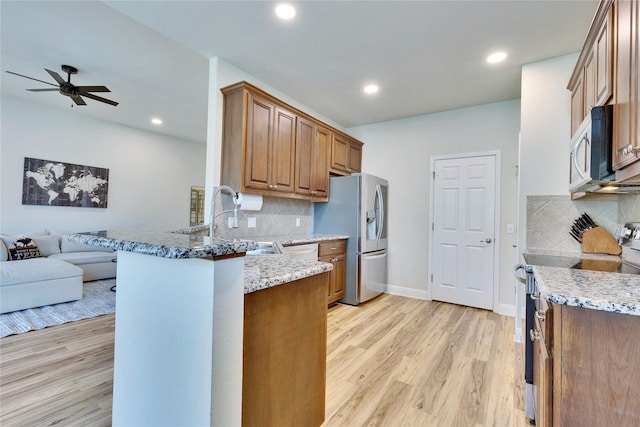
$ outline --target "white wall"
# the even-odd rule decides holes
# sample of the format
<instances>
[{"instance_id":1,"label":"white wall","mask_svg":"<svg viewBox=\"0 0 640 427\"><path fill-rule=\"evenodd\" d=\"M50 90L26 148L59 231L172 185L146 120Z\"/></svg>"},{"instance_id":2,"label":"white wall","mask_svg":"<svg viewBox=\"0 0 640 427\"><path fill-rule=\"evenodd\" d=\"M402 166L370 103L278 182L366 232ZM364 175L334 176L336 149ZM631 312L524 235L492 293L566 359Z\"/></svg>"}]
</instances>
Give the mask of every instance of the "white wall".
<instances>
[{"instance_id":1,"label":"white wall","mask_svg":"<svg viewBox=\"0 0 640 427\"><path fill-rule=\"evenodd\" d=\"M204 156L207 148L203 145L111 123L75 113L76 108L62 109L52 108L2 95L0 154L0 233L17 233L46 228L54 228L81 231L137 227L164 228L185 227L189 225L190 186L204 184L205 172ZM94 166L109 169L109 184L108 205L107 209L22 205L22 181L24 157L28 157Z\"/></svg>"},{"instance_id":2,"label":"white wall","mask_svg":"<svg viewBox=\"0 0 640 427\"><path fill-rule=\"evenodd\" d=\"M570 118L570 93L566 87L578 57L577 53L525 65L522 69L521 100L520 184L519 195L519 231L518 240L519 252L523 252L526 247L526 197L530 195L568 195L569 168Z\"/></svg>"},{"instance_id":3,"label":"white wall","mask_svg":"<svg viewBox=\"0 0 640 427\"><path fill-rule=\"evenodd\" d=\"M519 100L515 100L402 119L348 129L350 134L365 142L363 153L363 171L384 177L389 180L389 281L395 293L424 298L428 296L429 274L427 270L429 229L429 180L430 156L500 150L502 158L501 206L500 210L502 235L499 252L501 261L498 311L510 314L515 303L515 286L512 273L516 238L504 232L508 223L516 223L517 181L515 171L517 161L520 108Z\"/></svg>"}]
</instances>

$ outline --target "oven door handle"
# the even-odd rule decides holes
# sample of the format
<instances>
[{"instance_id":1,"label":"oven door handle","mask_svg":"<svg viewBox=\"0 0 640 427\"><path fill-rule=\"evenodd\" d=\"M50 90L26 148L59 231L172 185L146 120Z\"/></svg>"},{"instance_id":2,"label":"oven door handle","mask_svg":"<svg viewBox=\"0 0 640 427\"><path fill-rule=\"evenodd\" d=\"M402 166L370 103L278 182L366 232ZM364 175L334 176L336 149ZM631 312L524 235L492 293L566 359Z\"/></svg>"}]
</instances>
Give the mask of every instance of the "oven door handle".
<instances>
[{"instance_id":1,"label":"oven door handle","mask_svg":"<svg viewBox=\"0 0 640 427\"><path fill-rule=\"evenodd\" d=\"M523 284L526 284L526 275L522 276L524 275L519 274L519 271L524 271L525 268L523 264L519 264L515 266L514 270L514 274L517 280Z\"/></svg>"}]
</instances>

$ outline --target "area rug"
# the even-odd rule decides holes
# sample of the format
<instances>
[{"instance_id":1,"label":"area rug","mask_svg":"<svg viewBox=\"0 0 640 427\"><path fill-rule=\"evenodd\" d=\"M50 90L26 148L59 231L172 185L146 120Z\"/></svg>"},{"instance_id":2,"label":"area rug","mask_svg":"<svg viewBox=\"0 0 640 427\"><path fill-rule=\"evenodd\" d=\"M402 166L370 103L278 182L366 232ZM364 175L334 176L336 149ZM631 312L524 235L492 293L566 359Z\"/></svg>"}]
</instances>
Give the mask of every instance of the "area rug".
<instances>
[{"instance_id":1,"label":"area rug","mask_svg":"<svg viewBox=\"0 0 640 427\"><path fill-rule=\"evenodd\" d=\"M0 314L0 337L28 332L29 331L43 329L47 327L94 317L115 312L115 301L116 293L110 290L116 283L116 279L110 279L85 282L83 286L83 296L81 300L47 306Z\"/></svg>"}]
</instances>

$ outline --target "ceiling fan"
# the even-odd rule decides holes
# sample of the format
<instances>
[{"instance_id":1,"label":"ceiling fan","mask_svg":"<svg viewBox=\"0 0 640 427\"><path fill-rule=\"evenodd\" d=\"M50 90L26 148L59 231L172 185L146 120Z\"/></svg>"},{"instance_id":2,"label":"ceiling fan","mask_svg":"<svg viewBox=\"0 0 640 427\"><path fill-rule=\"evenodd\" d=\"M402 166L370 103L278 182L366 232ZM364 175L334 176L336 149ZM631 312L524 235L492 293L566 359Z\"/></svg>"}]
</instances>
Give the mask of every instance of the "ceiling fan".
<instances>
[{"instance_id":1,"label":"ceiling fan","mask_svg":"<svg viewBox=\"0 0 640 427\"><path fill-rule=\"evenodd\" d=\"M82 97L88 98L115 106L118 106L117 102L95 95L89 92L111 92L106 86L76 86L72 84L70 76L78 73L77 68L67 65L61 65L62 70L68 74L67 82L56 72L44 68L58 84L54 84L10 71L5 72L26 78L50 85L56 88L31 89L26 90L34 92L57 91L63 95L70 97L74 101L76 105L87 105Z\"/></svg>"}]
</instances>

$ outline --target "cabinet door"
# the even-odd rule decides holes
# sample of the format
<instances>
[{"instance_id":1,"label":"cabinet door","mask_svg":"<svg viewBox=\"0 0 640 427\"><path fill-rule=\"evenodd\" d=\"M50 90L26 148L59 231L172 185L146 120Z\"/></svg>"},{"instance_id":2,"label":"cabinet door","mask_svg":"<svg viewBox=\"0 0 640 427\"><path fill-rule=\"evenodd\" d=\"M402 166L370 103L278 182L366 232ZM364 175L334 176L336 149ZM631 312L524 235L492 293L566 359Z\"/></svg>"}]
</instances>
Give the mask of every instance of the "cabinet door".
<instances>
[{"instance_id":1,"label":"cabinet door","mask_svg":"<svg viewBox=\"0 0 640 427\"><path fill-rule=\"evenodd\" d=\"M535 423L537 427L552 427L552 392L553 388L552 365L552 361L547 346L541 334L540 337L533 341L534 353L534 373L535 401ZM543 330L536 319L536 329L539 331ZM549 336L545 339L549 343Z\"/></svg>"},{"instance_id":2,"label":"cabinet door","mask_svg":"<svg viewBox=\"0 0 640 427\"><path fill-rule=\"evenodd\" d=\"M637 132L638 116L638 69L637 65L638 55L638 2L622 0L617 2L614 9L615 19L615 76L613 125L613 148L612 159L614 171L638 160L633 151L627 149L638 146Z\"/></svg>"},{"instance_id":3,"label":"cabinet door","mask_svg":"<svg viewBox=\"0 0 640 427\"><path fill-rule=\"evenodd\" d=\"M312 169L313 194L316 198L326 200L329 194L329 156L332 133L328 128L318 125L317 124L315 133L313 154Z\"/></svg>"},{"instance_id":4,"label":"cabinet door","mask_svg":"<svg viewBox=\"0 0 640 427\"><path fill-rule=\"evenodd\" d=\"M613 22L612 6L610 6L606 16L596 38L594 47L595 67L595 105L605 105L613 93L612 73L613 51L613 36L612 32Z\"/></svg>"},{"instance_id":5,"label":"cabinet door","mask_svg":"<svg viewBox=\"0 0 640 427\"><path fill-rule=\"evenodd\" d=\"M597 59L595 47L594 47L587 58L584 68L584 80L583 84L584 88L584 107L583 118L590 114L591 109L596 105L596 77Z\"/></svg>"},{"instance_id":6,"label":"cabinet door","mask_svg":"<svg viewBox=\"0 0 640 427\"><path fill-rule=\"evenodd\" d=\"M574 85L571 89L571 135L574 135L585 116L584 97L584 72L582 72L576 80Z\"/></svg>"},{"instance_id":7,"label":"cabinet door","mask_svg":"<svg viewBox=\"0 0 640 427\"><path fill-rule=\"evenodd\" d=\"M343 172L348 172L349 141L343 136L338 134L334 134L332 139L331 160L331 167L334 171Z\"/></svg>"},{"instance_id":8,"label":"cabinet door","mask_svg":"<svg viewBox=\"0 0 640 427\"><path fill-rule=\"evenodd\" d=\"M333 300L336 301L344 297L345 291L345 285L346 263L346 255L342 254L343 255L336 255L333 260L334 275L333 286Z\"/></svg>"},{"instance_id":9,"label":"cabinet door","mask_svg":"<svg viewBox=\"0 0 640 427\"><path fill-rule=\"evenodd\" d=\"M294 192L295 145L296 127L296 115L279 107L275 107L275 113L274 134L271 152L271 178L269 184L269 188L274 191L285 192Z\"/></svg>"},{"instance_id":10,"label":"cabinet door","mask_svg":"<svg viewBox=\"0 0 640 427\"><path fill-rule=\"evenodd\" d=\"M350 141L349 147L348 166L348 172L353 173L357 173L361 172L362 145L356 141Z\"/></svg>"},{"instance_id":11,"label":"cabinet door","mask_svg":"<svg viewBox=\"0 0 640 427\"><path fill-rule=\"evenodd\" d=\"M311 195L313 190L313 183L312 168L314 156L315 123L298 116L297 126L296 143L296 172L295 193L306 195Z\"/></svg>"},{"instance_id":12,"label":"cabinet door","mask_svg":"<svg viewBox=\"0 0 640 427\"><path fill-rule=\"evenodd\" d=\"M275 111L275 106L262 97L249 93L248 98L247 125L245 160L245 168L244 187L265 190L269 190L270 180L270 148L272 136L272 129Z\"/></svg>"}]
</instances>

